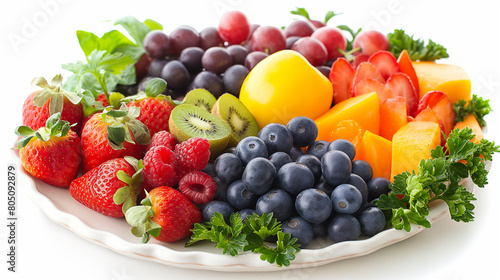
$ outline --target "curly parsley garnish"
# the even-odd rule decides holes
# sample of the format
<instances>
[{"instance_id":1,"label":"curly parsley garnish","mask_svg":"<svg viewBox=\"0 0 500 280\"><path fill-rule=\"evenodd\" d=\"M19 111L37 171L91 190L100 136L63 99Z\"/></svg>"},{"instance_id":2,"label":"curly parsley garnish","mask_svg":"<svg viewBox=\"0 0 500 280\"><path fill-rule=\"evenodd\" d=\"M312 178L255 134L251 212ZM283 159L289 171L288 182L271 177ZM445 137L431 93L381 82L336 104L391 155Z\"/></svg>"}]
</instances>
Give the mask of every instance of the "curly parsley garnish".
<instances>
[{"instance_id":1,"label":"curly parsley garnish","mask_svg":"<svg viewBox=\"0 0 500 280\"><path fill-rule=\"evenodd\" d=\"M394 181L389 187L393 190L387 195L381 195L376 203L382 210L388 210L392 211L391 223L394 228L410 231L412 223L428 228L432 225L427 219L429 212L429 203L436 200L443 200L449 207L451 218L456 221L468 222L474 220L474 206L471 201L476 200L473 194L468 191L461 183L462 179L470 177L473 183L482 188L487 184L487 177L488 171L485 165L485 161L491 161L494 153L500 151L499 147L493 142L483 139L477 144L470 141L475 137L470 128L454 129L447 139L446 147L438 146L431 151L431 159L422 160L418 167L418 173L412 172L405 172L394 177Z\"/></svg>"},{"instance_id":2,"label":"curly parsley garnish","mask_svg":"<svg viewBox=\"0 0 500 280\"><path fill-rule=\"evenodd\" d=\"M260 254L261 260L266 260L270 263L276 263L279 267L284 266L289 266L291 260L295 259L295 253L300 251L300 245L296 243L297 239L292 237L290 233L283 233L281 230L281 223L277 219L273 217L272 213L259 215L255 213L248 216L245 222L236 211L230 217L230 224L226 223L221 213L216 212L211 218L209 222L194 224L193 233L190 240L185 245L186 247L203 240L217 243L216 247L222 249L224 254L228 254L234 256L241 252L250 251ZM276 236L277 240L275 246L267 246L264 240L270 236Z\"/></svg>"},{"instance_id":3,"label":"curly parsley garnish","mask_svg":"<svg viewBox=\"0 0 500 280\"><path fill-rule=\"evenodd\" d=\"M491 112L491 107L488 99L484 100L476 95L474 95L470 101L460 100L452 105L455 112L455 122L459 122L464 120L469 114L473 114L481 127L484 127L486 124L484 117Z\"/></svg>"},{"instance_id":4,"label":"curly parsley garnish","mask_svg":"<svg viewBox=\"0 0 500 280\"><path fill-rule=\"evenodd\" d=\"M411 36L407 34L401 29L395 29L393 32L388 34L389 46L389 50L395 57L399 57L399 54L405 49L406 49L412 61L432 61L437 60L443 58L448 58L449 56L446 48L439 44L438 44L431 40L429 40L427 44L422 40L413 38L413 35Z\"/></svg>"}]
</instances>

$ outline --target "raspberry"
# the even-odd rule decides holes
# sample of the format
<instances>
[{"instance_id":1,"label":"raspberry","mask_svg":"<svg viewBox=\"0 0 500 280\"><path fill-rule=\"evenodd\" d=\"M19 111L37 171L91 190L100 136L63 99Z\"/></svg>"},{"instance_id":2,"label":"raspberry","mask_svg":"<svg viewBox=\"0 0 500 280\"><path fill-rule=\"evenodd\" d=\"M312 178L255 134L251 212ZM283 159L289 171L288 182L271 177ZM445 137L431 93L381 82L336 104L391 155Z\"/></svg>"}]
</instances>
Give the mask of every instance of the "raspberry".
<instances>
[{"instance_id":1,"label":"raspberry","mask_svg":"<svg viewBox=\"0 0 500 280\"><path fill-rule=\"evenodd\" d=\"M148 191L160 186L168 186L173 187L177 182L177 178L175 169L176 161L176 157L173 151L168 148L164 146L157 146L150 149L146 154L143 160L144 168L142 172Z\"/></svg>"},{"instance_id":2,"label":"raspberry","mask_svg":"<svg viewBox=\"0 0 500 280\"><path fill-rule=\"evenodd\" d=\"M193 137L175 146L175 153L177 157L179 167L181 172L185 174L191 171L199 171L203 170L209 161L210 157L210 145L207 139L199 137Z\"/></svg>"},{"instance_id":3,"label":"raspberry","mask_svg":"<svg viewBox=\"0 0 500 280\"><path fill-rule=\"evenodd\" d=\"M216 191L217 185L216 181L209 175L203 172L197 171L191 171L184 176L179 182L179 191L182 193L194 203L199 204L203 204L207 203L213 199Z\"/></svg>"},{"instance_id":4,"label":"raspberry","mask_svg":"<svg viewBox=\"0 0 500 280\"><path fill-rule=\"evenodd\" d=\"M146 151L148 151L152 148L156 146L166 146L169 150L174 150L175 146L177 143L175 139L170 132L166 131L167 130L163 130L156 133L152 136L150 144L146 147Z\"/></svg>"}]
</instances>

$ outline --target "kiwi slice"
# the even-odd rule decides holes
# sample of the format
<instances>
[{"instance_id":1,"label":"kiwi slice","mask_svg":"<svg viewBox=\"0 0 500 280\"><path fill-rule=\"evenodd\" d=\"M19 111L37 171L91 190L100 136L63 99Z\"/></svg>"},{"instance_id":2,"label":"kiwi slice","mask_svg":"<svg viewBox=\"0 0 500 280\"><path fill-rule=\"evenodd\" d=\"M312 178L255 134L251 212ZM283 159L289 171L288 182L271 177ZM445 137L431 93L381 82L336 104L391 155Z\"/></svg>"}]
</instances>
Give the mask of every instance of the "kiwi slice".
<instances>
[{"instance_id":1,"label":"kiwi slice","mask_svg":"<svg viewBox=\"0 0 500 280\"><path fill-rule=\"evenodd\" d=\"M212 114L224 120L229 126L231 130L231 135L228 146L231 147L235 146L244 138L250 136L256 136L260 130L254 117L246 107L238 98L231 94L225 93L218 98L212 109Z\"/></svg>"},{"instance_id":2,"label":"kiwi slice","mask_svg":"<svg viewBox=\"0 0 500 280\"><path fill-rule=\"evenodd\" d=\"M169 121L169 129L171 133L178 142L179 143L193 137L201 137L205 138L209 141L210 145L211 158L214 159L225 150L228 144L231 133L231 130L227 124L223 121L200 107L190 104L183 104L173 108Z\"/></svg>"},{"instance_id":3,"label":"kiwi slice","mask_svg":"<svg viewBox=\"0 0 500 280\"><path fill-rule=\"evenodd\" d=\"M204 109L210 113L213 107L216 102L216 98L208 91L205 89L201 88L197 88L192 90L187 93L183 101L183 104L190 104L195 105Z\"/></svg>"}]
</instances>

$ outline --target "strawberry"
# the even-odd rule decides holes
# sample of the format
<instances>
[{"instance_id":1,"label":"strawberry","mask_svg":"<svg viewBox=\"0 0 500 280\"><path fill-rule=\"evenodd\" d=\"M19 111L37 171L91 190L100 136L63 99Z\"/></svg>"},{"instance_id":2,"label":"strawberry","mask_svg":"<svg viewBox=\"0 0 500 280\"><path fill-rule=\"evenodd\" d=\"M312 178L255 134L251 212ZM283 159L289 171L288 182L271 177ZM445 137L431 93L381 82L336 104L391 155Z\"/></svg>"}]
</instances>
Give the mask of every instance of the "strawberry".
<instances>
[{"instance_id":1,"label":"strawberry","mask_svg":"<svg viewBox=\"0 0 500 280\"><path fill-rule=\"evenodd\" d=\"M392 90L395 96L400 96L405 97L408 108L408 116L414 116L418 106L419 101L418 96L409 77L405 74L400 72L401 73L396 73L390 76L386 83L386 87Z\"/></svg>"},{"instance_id":2,"label":"strawberry","mask_svg":"<svg viewBox=\"0 0 500 280\"><path fill-rule=\"evenodd\" d=\"M349 62L344 58L338 58L333 64L329 75L329 79L332 84L334 92L333 97L334 104L336 104L351 97L352 97L352 83L354 76L354 70L351 66Z\"/></svg>"},{"instance_id":3,"label":"strawberry","mask_svg":"<svg viewBox=\"0 0 500 280\"><path fill-rule=\"evenodd\" d=\"M355 72L352 85L352 89L354 89L359 82L366 79L372 79L381 83L385 83L385 80L376 67L372 64L368 62L361 62L356 69Z\"/></svg>"},{"instance_id":4,"label":"strawberry","mask_svg":"<svg viewBox=\"0 0 500 280\"><path fill-rule=\"evenodd\" d=\"M62 75L56 75L53 79L50 86L44 77L40 77L34 78L32 82L32 86L38 86L43 88L30 94L24 102L22 110L22 115L23 125L29 127L34 130L44 127L47 120L50 116L56 113L61 113L61 119L67 121L71 124L75 124L71 128L74 132L79 132L83 118L83 110L80 97L73 93L67 92L61 89L62 81Z\"/></svg>"},{"instance_id":5,"label":"strawberry","mask_svg":"<svg viewBox=\"0 0 500 280\"><path fill-rule=\"evenodd\" d=\"M372 79L366 79L359 82L354 89L354 96L358 96L364 94L370 93L372 92L376 92L379 100L379 104L381 104L386 100L389 98L394 97L394 94L391 89L387 88L384 84Z\"/></svg>"},{"instance_id":6,"label":"strawberry","mask_svg":"<svg viewBox=\"0 0 500 280\"><path fill-rule=\"evenodd\" d=\"M59 187L68 187L71 181L77 177L82 160L80 146L80 139L76 133L70 129L69 122L61 120L61 113L56 113L47 119L45 126L40 128L36 131L26 126L19 126L16 130L16 134L22 137L18 140L19 155L22 165L27 172L46 183Z\"/></svg>"},{"instance_id":7,"label":"strawberry","mask_svg":"<svg viewBox=\"0 0 500 280\"><path fill-rule=\"evenodd\" d=\"M127 106L131 107L132 106L141 108L141 114L136 118L143 123L149 128L151 136L152 136L158 132L164 130L169 131L169 120L171 112L175 106L171 98L161 94L166 89L166 82L162 79L158 78L154 78L146 84L145 92L141 92L134 96L127 98L128 101Z\"/></svg>"},{"instance_id":8,"label":"strawberry","mask_svg":"<svg viewBox=\"0 0 500 280\"><path fill-rule=\"evenodd\" d=\"M400 72L400 68L395 58L392 53L389 52L384 50L382 50L375 53L369 57L368 62L374 65L380 73L384 79L385 80L387 80L391 75L395 73Z\"/></svg>"},{"instance_id":9,"label":"strawberry","mask_svg":"<svg viewBox=\"0 0 500 280\"><path fill-rule=\"evenodd\" d=\"M106 161L83 175L72 181L69 188L71 196L76 200L86 206L104 215L114 217L123 217L125 212L131 207L136 205L137 198L141 192L142 178L142 167L140 161L130 157L124 158L117 158Z\"/></svg>"},{"instance_id":10,"label":"strawberry","mask_svg":"<svg viewBox=\"0 0 500 280\"><path fill-rule=\"evenodd\" d=\"M127 210L125 217L128 223L133 226L132 233L138 237L142 237L142 242L147 243L150 239L151 235L161 242L173 242L178 241L191 235L191 231L193 224L202 222L202 217L201 210L196 206L185 196L177 190L170 187L163 186L154 189L145 195L148 196L141 202L142 206L134 206Z\"/></svg>"},{"instance_id":11,"label":"strawberry","mask_svg":"<svg viewBox=\"0 0 500 280\"><path fill-rule=\"evenodd\" d=\"M397 62L401 71L402 72L409 76L415 89L415 93L416 92L418 96L420 91L419 85L418 78L410 57L407 51L407 50L404 49L400 54L397 60Z\"/></svg>"},{"instance_id":12,"label":"strawberry","mask_svg":"<svg viewBox=\"0 0 500 280\"><path fill-rule=\"evenodd\" d=\"M131 156L137 158L142 158L147 144L150 142L150 136L148 128L141 122L136 119L140 112L138 107L132 107L122 106L121 110L113 110L108 107L101 113L95 113L86 123L81 134L81 142L83 161L83 172L86 172L106 161L110 159Z\"/></svg>"}]
</instances>

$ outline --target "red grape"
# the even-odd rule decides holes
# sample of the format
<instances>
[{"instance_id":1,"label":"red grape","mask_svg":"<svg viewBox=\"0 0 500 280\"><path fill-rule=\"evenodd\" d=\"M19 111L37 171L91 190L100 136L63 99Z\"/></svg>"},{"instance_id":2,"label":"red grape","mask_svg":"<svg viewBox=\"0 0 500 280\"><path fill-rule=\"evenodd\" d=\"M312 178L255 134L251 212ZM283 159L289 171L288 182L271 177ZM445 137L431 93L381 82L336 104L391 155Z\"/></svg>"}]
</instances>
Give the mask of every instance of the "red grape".
<instances>
[{"instance_id":1,"label":"red grape","mask_svg":"<svg viewBox=\"0 0 500 280\"><path fill-rule=\"evenodd\" d=\"M259 26L254 32L252 36L252 49L255 51L259 51L264 52L268 54L271 54L278 51L286 48L286 40L284 36L282 31L278 28L273 26Z\"/></svg>"},{"instance_id":2,"label":"red grape","mask_svg":"<svg viewBox=\"0 0 500 280\"><path fill-rule=\"evenodd\" d=\"M287 38L293 36L297 36L302 37L311 36L311 35L315 30L315 26L308 21L300 20L296 20L291 23L285 28L285 37Z\"/></svg>"},{"instance_id":3,"label":"red grape","mask_svg":"<svg viewBox=\"0 0 500 280\"><path fill-rule=\"evenodd\" d=\"M173 30L170 34L171 50L171 54L175 55L179 55L182 51L184 49L188 47L199 46L200 41L200 37L198 32L193 28L189 26L180 26Z\"/></svg>"},{"instance_id":4,"label":"red grape","mask_svg":"<svg viewBox=\"0 0 500 280\"><path fill-rule=\"evenodd\" d=\"M296 51L303 55L313 66L320 66L325 64L327 60L327 50L321 41L311 37L304 37L296 41L292 46L292 50Z\"/></svg>"},{"instance_id":5,"label":"red grape","mask_svg":"<svg viewBox=\"0 0 500 280\"><path fill-rule=\"evenodd\" d=\"M370 56L376 52L380 50L388 50L389 46L388 38L382 33L378 31L374 30L369 30L365 31L361 31L354 39L353 44L353 49L361 48L360 53Z\"/></svg>"},{"instance_id":6,"label":"red grape","mask_svg":"<svg viewBox=\"0 0 500 280\"><path fill-rule=\"evenodd\" d=\"M219 21L219 26L218 30L219 34L222 39L230 44L239 44L245 41L248 37L250 33L250 25L248 20L245 14L237 10L224 13L221 17Z\"/></svg>"},{"instance_id":7,"label":"red grape","mask_svg":"<svg viewBox=\"0 0 500 280\"><path fill-rule=\"evenodd\" d=\"M315 30L311 37L317 39L323 43L327 50L328 55L327 60L331 60L342 56L342 53L338 50L345 50L347 42L346 38L345 38L341 32L341 30L335 27L324 26Z\"/></svg>"},{"instance_id":8,"label":"red grape","mask_svg":"<svg viewBox=\"0 0 500 280\"><path fill-rule=\"evenodd\" d=\"M143 43L146 53L152 58L162 58L168 55L170 51L171 42L167 35L163 31L159 30L153 30L148 33L145 37Z\"/></svg>"}]
</instances>

